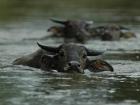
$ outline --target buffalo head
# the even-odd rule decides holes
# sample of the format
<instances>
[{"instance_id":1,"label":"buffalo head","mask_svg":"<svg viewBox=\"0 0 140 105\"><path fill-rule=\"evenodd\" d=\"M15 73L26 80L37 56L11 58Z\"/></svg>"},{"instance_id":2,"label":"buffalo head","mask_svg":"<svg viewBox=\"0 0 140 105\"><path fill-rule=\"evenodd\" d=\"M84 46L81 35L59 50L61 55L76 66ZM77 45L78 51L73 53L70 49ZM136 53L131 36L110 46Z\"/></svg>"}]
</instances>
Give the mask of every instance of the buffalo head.
<instances>
[{"instance_id":1,"label":"buffalo head","mask_svg":"<svg viewBox=\"0 0 140 105\"><path fill-rule=\"evenodd\" d=\"M85 21L71 20L62 21L53 19L51 19L53 22L61 24L64 26L62 34L63 32L64 36L62 37L67 38L72 38L76 39L76 41L83 43L87 40L90 35L89 31L88 33L88 28L92 23L93 25L92 21Z\"/></svg>"},{"instance_id":2,"label":"buffalo head","mask_svg":"<svg viewBox=\"0 0 140 105\"><path fill-rule=\"evenodd\" d=\"M77 44L70 43L68 44L64 44L57 47L55 47L45 46L38 43L39 47L44 50L46 51L56 53L53 55L42 55L41 61L41 65L43 65L41 69L47 70L48 68L47 69L48 65L50 68L52 65L52 68L58 70L60 72L75 72L84 73L84 69L88 68L91 69L90 67L92 66L88 66L86 65L91 65L93 63L94 65L94 62L90 62L92 61L88 60L88 57L86 56L95 56L100 55L103 53L101 52L92 50L85 47L81 45ZM108 67L110 71L113 69L109 67L111 66ZM50 60L51 62L51 63L49 62ZM106 68L105 70L107 70Z\"/></svg>"},{"instance_id":3,"label":"buffalo head","mask_svg":"<svg viewBox=\"0 0 140 105\"><path fill-rule=\"evenodd\" d=\"M99 35L96 37L100 37L102 40L106 41L119 40L122 36L123 38L122 31L124 30L128 30L130 29L123 26L115 24L108 24L110 25L101 26L93 28L93 32L95 32L95 35Z\"/></svg>"}]
</instances>

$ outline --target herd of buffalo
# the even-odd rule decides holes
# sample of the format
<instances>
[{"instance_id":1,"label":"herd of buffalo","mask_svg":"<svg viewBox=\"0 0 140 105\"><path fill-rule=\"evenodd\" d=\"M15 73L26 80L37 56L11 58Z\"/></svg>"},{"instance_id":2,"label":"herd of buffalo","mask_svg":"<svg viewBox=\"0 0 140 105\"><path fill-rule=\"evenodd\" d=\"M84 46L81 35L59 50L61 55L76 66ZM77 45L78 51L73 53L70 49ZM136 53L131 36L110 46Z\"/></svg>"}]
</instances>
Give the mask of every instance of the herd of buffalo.
<instances>
[{"instance_id":1,"label":"herd of buffalo","mask_svg":"<svg viewBox=\"0 0 140 105\"><path fill-rule=\"evenodd\" d=\"M31 54L23 56L23 57L16 59L13 63L13 64L18 65L23 65L31 67L38 68L45 71L50 71L55 70L59 72L72 73L84 73L84 70L87 69L91 71L92 72L113 71L113 67L107 62L101 59L90 59L91 56L97 56L103 54L103 52L102 52L87 48L82 44L86 43L89 40L95 40L110 41L119 40L123 38L126 39L134 37L135 38L136 37L135 33L131 32L131 30L123 26L115 24L106 25L102 26L94 26L94 24L92 21L74 20L70 20L62 21L54 19L50 20L60 25L51 26L47 31L52 34L43 38L54 38L52 37L60 38L64 38L64 43L58 46L52 46L42 45L39 43L37 43L40 48L36 51Z\"/></svg>"}]
</instances>

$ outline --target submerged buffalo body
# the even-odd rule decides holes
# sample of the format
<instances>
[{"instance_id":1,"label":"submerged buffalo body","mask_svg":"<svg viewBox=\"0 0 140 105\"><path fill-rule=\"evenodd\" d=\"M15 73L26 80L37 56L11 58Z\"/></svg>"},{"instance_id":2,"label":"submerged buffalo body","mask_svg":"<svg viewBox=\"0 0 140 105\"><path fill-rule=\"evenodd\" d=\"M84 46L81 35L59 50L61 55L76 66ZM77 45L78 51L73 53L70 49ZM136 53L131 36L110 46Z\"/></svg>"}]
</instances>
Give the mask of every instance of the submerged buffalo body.
<instances>
[{"instance_id":1,"label":"submerged buffalo body","mask_svg":"<svg viewBox=\"0 0 140 105\"><path fill-rule=\"evenodd\" d=\"M90 29L91 36L94 38L96 38L106 41L120 40L122 38L129 38L136 37L136 35L127 28L126 27L115 24L111 24L109 25L102 26L91 28L93 29Z\"/></svg>"},{"instance_id":2,"label":"submerged buffalo body","mask_svg":"<svg viewBox=\"0 0 140 105\"><path fill-rule=\"evenodd\" d=\"M109 71L113 71L113 69L111 65L106 62L102 60L90 60L89 61L88 56L96 56L102 54L102 53L97 51L91 50L83 46L82 45L69 43L70 44L64 44L57 47L43 46L45 45L38 44L41 49L29 55L16 59L13 63L13 64L20 65L24 65L32 67L39 68L43 70L49 71L54 69L58 71L59 72L75 72L84 73L84 70L87 69L88 69L94 72Z\"/></svg>"},{"instance_id":3,"label":"submerged buffalo body","mask_svg":"<svg viewBox=\"0 0 140 105\"><path fill-rule=\"evenodd\" d=\"M93 27L93 22L91 21L82 21L78 20L80 21L72 20L64 21L54 20L52 19L53 22L59 23L63 25L64 26L53 26L48 29L48 32L52 32L52 36L57 37L62 37L66 40L64 41L67 42L71 41L70 39L75 39L71 42L77 42L84 43L89 39L99 39L105 41L109 41L120 40L122 38L126 38L124 39L129 38L136 37L136 35L127 28L126 27L115 24L111 24L103 26Z\"/></svg>"}]
</instances>

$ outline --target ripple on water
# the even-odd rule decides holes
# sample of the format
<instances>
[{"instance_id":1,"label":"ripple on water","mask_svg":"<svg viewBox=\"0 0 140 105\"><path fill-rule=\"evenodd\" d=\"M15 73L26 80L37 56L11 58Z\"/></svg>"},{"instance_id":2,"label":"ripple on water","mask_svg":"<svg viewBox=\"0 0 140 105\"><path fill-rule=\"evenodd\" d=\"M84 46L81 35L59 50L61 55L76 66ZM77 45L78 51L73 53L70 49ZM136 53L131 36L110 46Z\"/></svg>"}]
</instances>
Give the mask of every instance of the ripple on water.
<instances>
[{"instance_id":1,"label":"ripple on water","mask_svg":"<svg viewBox=\"0 0 140 105\"><path fill-rule=\"evenodd\" d=\"M139 67L140 69L139 61L131 60L132 59L112 60L108 59L108 62L112 64L114 68L114 73L107 72L99 73L92 73L87 70L84 75L78 74L54 73L50 73L42 71L41 70L23 66L14 66L10 63L16 58L29 53L33 52L38 48L36 44L36 40L22 40L29 37L31 38L44 36L47 33L41 29L37 29L29 28L28 26L23 28L22 26L17 29L18 26L15 26L15 28L8 31L6 30L1 30L0 33L0 92L0 102L4 105L47 105L105 105L136 105L140 103L139 94L140 96L139 90L140 84L140 72ZM93 48L98 50L102 49L103 50L108 50L107 53L111 53L115 52L124 53L125 51L129 51L133 53L139 50L140 42L140 38L139 35L137 39L133 39L122 41L124 40L112 42L90 41L85 45L88 47ZM46 44L51 45L57 45L61 43L61 41L56 43L56 39L49 39L45 41L39 40Z\"/></svg>"}]
</instances>

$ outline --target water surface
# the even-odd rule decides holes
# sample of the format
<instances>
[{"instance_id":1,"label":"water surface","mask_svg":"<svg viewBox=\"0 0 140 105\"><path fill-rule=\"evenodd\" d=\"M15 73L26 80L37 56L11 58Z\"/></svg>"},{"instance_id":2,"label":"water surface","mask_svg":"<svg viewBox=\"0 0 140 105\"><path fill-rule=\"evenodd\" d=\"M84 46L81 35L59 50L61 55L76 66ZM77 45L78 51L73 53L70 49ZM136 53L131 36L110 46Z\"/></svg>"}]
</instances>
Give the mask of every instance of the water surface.
<instances>
[{"instance_id":1,"label":"water surface","mask_svg":"<svg viewBox=\"0 0 140 105\"><path fill-rule=\"evenodd\" d=\"M36 0L33 2L32 0L24 2L21 0L12 0L15 2L9 2L8 5L6 1L2 0L0 1L1 6L3 4L0 8L3 8L0 10L1 16L0 21L0 105L45 105L95 105L139 105L140 103L140 62L139 58L140 54L140 38L139 13L139 9L138 2L133 3L129 9L131 3L127 2L127 6L122 0L113 1L115 2L108 1L105 6L101 4L95 0L97 2L90 2L93 0L81 1L71 1L65 2L64 0L60 2L52 1L41 0L42 2ZM49 17L54 17L64 19L66 18L94 20L96 25L110 23L115 23L124 25L130 28L137 34L137 38L127 40L123 40L111 42L94 41L92 40L89 41L84 45L90 48L106 51L103 57L109 62L111 63L114 68L114 72L92 73L86 70L84 75L80 74L51 73L40 71L42 70L23 66L16 66L11 64L13 60L24 55L29 54L37 50L39 48L36 44L37 41L49 45L59 45L64 41L61 39L55 39L37 40L47 34L46 29L55 24L49 21ZM30 38L36 38L36 40L26 40ZM97 7L92 4L96 3Z\"/></svg>"}]
</instances>

